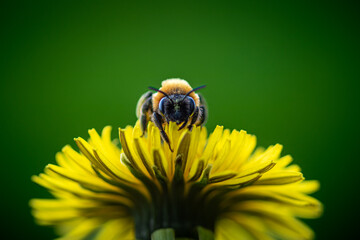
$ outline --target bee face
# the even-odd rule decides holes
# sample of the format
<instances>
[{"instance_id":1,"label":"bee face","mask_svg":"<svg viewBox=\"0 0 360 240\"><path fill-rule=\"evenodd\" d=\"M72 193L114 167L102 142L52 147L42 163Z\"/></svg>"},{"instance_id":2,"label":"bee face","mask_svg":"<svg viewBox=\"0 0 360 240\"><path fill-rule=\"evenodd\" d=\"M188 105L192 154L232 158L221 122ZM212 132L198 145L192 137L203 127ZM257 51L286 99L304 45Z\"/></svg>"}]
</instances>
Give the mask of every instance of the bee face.
<instances>
[{"instance_id":1,"label":"bee face","mask_svg":"<svg viewBox=\"0 0 360 240\"><path fill-rule=\"evenodd\" d=\"M167 122L171 121L175 122L179 124L186 121L194 113L195 109L195 103L194 99L188 96L177 94L173 95L168 96L170 97L164 97L160 100L159 105L159 110L162 115L166 118Z\"/></svg>"}]
</instances>

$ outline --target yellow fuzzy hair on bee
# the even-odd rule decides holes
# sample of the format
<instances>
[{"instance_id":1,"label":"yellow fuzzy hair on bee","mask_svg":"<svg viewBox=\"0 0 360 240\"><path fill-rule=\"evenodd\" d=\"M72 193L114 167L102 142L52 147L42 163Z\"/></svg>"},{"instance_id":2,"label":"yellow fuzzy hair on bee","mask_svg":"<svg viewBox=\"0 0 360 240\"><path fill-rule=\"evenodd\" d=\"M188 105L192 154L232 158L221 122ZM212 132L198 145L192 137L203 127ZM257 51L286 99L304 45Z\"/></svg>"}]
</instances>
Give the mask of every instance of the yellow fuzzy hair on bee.
<instances>
[{"instance_id":1,"label":"yellow fuzzy hair on bee","mask_svg":"<svg viewBox=\"0 0 360 240\"><path fill-rule=\"evenodd\" d=\"M185 95L188 92L192 90L192 88L187 81L177 78L173 78L175 79L169 79L162 81L162 85L160 89L158 90L160 90L168 94L168 95L177 94ZM159 105L159 101L165 96L161 92L157 92L153 97L152 102L153 100L153 109L157 109ZM199 97L195 92L193 92L188 95L194 99L196 105L199 105L200 102Z\"/></svg>"}]
</instances>

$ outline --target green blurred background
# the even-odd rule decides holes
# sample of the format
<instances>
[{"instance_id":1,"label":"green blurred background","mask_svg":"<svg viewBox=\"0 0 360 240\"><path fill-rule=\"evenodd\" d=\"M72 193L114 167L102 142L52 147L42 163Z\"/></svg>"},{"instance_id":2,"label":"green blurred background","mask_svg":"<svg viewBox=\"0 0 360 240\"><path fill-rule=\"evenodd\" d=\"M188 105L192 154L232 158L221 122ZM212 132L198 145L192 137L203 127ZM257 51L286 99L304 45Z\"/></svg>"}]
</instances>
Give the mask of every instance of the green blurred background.
<instances>
[{"instance_id":1,"label":"green blurred background","mask_svg":"<svg viewBox=\"0 0 360 240\"><path fill-rule=\"evenodd\" d=\"M86 138L89 127L100 130L106 125L112 125L115 139L117 127L135 124L135 103L148 86L159 87L162 80L173 77L185 78L194 87L207 83L207 88L201 91L206 98L209 106L208 128L213 129L218 123L230 128L244 129L257 136L259 145L265 146L276 143L284 144L284 154L290 153L301 167L307 179L319 179L323 185L316 195L325 204L325 213L321 219L307 221L317 234L317 239L345 239L357 233L359 206L359 105L359 35L360 9L356 2L340 1L315 2L311 1L243 1L187 1L181 2L89 1L3 1L0 6L1 30L0 48L1 110L1 180L2 184L1 201L2 239L54 239L53 229L34 225L28 204L29 198L50 196L46 191L30 181L31 175L40 173L47 163L54 163L54 155L66 144L73 143L73 137L82 136Z\"/></svg>"}]
</instances>

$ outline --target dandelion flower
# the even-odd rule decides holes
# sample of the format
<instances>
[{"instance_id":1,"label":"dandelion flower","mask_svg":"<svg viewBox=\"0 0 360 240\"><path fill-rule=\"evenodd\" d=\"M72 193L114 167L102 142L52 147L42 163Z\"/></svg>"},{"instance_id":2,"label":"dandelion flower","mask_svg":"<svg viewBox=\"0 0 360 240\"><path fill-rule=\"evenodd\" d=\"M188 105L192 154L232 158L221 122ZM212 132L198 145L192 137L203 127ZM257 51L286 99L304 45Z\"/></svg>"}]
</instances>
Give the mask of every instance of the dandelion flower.
<instances>
[{"instance_id":1,"label":"dandelion flower","mask_svg":"<svg viewBox=\"0 0 360 240\"><path fill-rule=\"evenodd\" d=\"M119 130L121 148L110 138L111 128L106 126L100 135L93 129L89 130L90 139L86 141L80 137L75 139L80 152L73 150L70 146L66 146L56 156L57 165L50 164L46 166L44 173L33 177L33 181L48 189L55 199L32 199L30 204L38 224L55 226L60 239L154 239L176 239L180 238L193 239L312 239L314 235L311 229L297 218L317 218L321 213L321 203L309 195L318 189L319 185L317 181L305 181L299 167L293 164L290 155L280 157L282 146L277 144L266 149L256 148L256 137L243 131L229 130L218 125L208 138L206 127L195 127L191 132L186 129L178 131L178 126L171 122L165 128L174 152L170 151L169 146L161 141L159 130L150 122L145 136L143 136L138 124Z\"/></svg>"}]
</instances>

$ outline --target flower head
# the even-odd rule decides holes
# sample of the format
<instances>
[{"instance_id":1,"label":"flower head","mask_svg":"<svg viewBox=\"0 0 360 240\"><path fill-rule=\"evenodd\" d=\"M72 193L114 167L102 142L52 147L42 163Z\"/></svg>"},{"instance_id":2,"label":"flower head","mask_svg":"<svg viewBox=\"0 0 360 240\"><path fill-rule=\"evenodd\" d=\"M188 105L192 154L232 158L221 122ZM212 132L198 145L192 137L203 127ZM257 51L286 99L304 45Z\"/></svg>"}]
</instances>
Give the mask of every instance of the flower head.
<instances>
[{"instance_id":1,"label":"flower head","mask_svg":"<svg viewBox=\"0 0 360 240\"><path fill-rule=\"evenodd\" d=\"M256 148L256 137L243 131L229 130L219 126L207 137L206 127L195 127L192 131L184 130L178 131L178 126L171 122L165 128L174 152L170 151L169 147L161 142L159 130L150 121L147 131L147 136L143 136L138 124L119 130L121 147L110 138L111 127L104 127L101 137L94 129L89 130L90 139L86 141L80 137L75 139L80 151L76 151L67 145L56 156L57 165L48 164L44 173L32 178L35 182L48 189L54 195L55 199L32 199L33 214L40 225L54 225L63 239L83 239L91 237L95 239L145 239L156 238L156 234L164 228L167 234L178 237L197 239L199 235L214 235L216 239L313 239L313 232L297 218L313 218L321 215L321 203L308 195L318 189L319 185L317 181L305 181L298 165L290 165L292 159L289 155L280 157L282 146L277 144L266 149Z\"/></svg>"}]
</instances>

